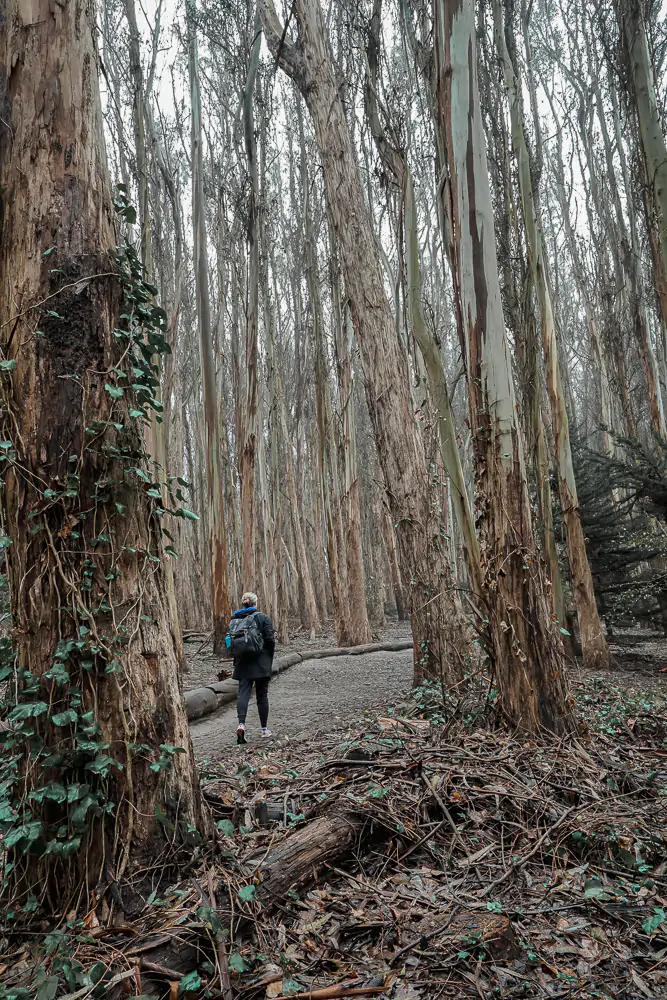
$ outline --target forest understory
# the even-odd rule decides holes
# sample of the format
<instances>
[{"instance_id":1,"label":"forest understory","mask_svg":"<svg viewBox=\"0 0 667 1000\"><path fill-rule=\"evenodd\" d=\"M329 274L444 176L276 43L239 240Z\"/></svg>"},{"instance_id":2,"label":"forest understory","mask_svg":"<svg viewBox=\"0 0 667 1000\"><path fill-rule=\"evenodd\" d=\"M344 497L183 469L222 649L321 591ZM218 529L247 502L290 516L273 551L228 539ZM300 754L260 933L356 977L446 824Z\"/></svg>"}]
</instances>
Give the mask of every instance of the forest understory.
<instances>
[{"instance_id":1,"label":"forest understory","mask_svg":"<svg viewBox=\"0 0 667 1000\"><path fill-rule=\"evenodd\" d=\"M1 983L19 998L49 1000L76 970L90 977L90 986L66 993L69 998L138 996L172 1000L177 998L378 997L382 1000L428 1000L441 997L657 998L667 995L667 639L629 629L617 636L616 668L603 674L575 667L571 679L583 730L577 737L528 739L499 727L498 696L483 675L444 695L439 685L427 684L400 701L334 729L304 725L297 735L237 748L222 725L215 761L199 764L204 794L216 819L215 841L196 849L188 874L176 879L169 850L122 889L107 925L100 924L94 911L68 929L51 930L47 955L36 974L30 938L4 927L0 948Z\"/></svg>"}]
</instances>

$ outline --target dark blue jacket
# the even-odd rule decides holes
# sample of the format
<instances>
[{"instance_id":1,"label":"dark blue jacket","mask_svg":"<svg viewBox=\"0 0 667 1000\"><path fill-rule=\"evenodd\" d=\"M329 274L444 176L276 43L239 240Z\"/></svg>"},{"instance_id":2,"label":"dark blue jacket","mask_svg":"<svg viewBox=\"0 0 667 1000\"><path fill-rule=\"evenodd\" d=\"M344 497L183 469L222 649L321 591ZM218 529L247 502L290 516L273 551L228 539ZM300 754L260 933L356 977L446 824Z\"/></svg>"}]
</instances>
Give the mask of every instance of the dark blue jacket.
<instances>
[{"instance_id":1,"label":"dark blue jacket","mask_svg":"<svg viewBox=\"0 0 667 1000\"><path fill-rule=\"evenodd\" d=\"M274 629L270 618L262 613L257 613L257 608L242 608L234 613L234 618L243 618L256 613L256 621L264 641L264 649L255 655L238 658L234 658L234 666L232 677L237 680L244 678L254 680L271 676L275 642Z\"/></svg>"}]
</instances>

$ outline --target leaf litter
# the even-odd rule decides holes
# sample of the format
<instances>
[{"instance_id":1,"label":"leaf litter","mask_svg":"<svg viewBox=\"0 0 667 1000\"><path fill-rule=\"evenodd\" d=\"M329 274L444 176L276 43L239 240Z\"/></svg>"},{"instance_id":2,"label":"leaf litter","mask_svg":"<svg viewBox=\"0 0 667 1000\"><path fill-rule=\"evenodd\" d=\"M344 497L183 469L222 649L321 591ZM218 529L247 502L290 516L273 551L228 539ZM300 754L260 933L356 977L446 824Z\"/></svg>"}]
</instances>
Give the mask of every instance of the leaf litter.
<instances>
[{"instance_id":1,"label":"leaf litter","mask_svg":"<svg viewBox=\"0 0 667 1000\"><path fill-rule=\"evenodd\" d=\"M601 678L580 672L576 684L577 701L589 728L584 737L530 739L494 727L493 695L481 712L477 688L445 705L436 685L417 690L406 703L317 737L251 745L202 770L205 794L217 821L216 848L195 852L195 870L174 885L163 885L156 867L155 888L135 917L119 926L97 927L94 914L77 938L74 958L84 969L102 966L103 974L88 992L68 993L68 997L131 996L202 999L373 996L394 1000L495 997L612 998L667 996L667 722L660 690L631 690L618 673ZM325 817L332 818L327 845L278 899L263 895L270 858L298 841L302 846ZM0 966L4 988L19 990L31 971L30 946L6 936L0 942ZM336 853L336 831L354 829L354 837Z\"/></svg>"}]
</instances>

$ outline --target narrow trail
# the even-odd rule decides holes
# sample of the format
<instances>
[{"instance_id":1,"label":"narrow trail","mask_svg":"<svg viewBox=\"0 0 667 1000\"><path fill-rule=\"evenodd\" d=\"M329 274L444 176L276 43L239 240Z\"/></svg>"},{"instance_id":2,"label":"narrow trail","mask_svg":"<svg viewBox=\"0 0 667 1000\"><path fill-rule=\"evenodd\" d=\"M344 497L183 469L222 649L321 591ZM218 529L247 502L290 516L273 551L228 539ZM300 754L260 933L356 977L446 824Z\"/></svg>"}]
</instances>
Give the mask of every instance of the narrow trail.
<instances>
[{"instance_id":1,"label":"narrow trail","mask_svg":"<svg viewBox=\"0 0 667 1000\"><path fill-rule=\"evenodd\" d=\"M309 731L332 727L348 718L360 715L365 709L385 705L409 689L412 677L412 650L396 652L382 652L305 661L292 667L272 680L269 693L270 701L269 725L276 739L295 738ZM236 707L233 702L215 713L191 724L191 734L196 757L200 760L216 761L238 750L235 745ZM249 744L259 742L259 722L253 695L247 717Z\"/></svg>"}]
</instances>

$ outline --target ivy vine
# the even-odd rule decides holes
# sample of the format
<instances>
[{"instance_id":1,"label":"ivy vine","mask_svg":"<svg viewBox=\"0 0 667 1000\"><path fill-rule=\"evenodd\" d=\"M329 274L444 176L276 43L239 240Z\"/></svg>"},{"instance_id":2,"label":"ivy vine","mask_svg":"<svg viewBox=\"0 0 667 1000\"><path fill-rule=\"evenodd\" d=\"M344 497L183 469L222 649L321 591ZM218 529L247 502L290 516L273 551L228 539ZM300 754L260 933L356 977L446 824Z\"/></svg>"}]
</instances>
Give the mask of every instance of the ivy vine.
<instances>
[{"instance_id":1,"label":"ivy vine","mask_svg":"<svg viewBox=\"0 0 667 1000\"><path fill-rule=\"evenodd\" d=\"M66 475L44 482L28 472L22 458L23 443L12 438L12 381L18 362L0 357L0 465L2 498L0 554L10 575L14 542L9 525L6 481L23 482L31 500L29 537L59 572L58 640L48 671L35 674L19 655L19 645L8 637L0 639L0 883L6 925L31 919L43 908L47 887L24 876L36 859L44 862L45 869L77 857L80 868L85 870L85 854L119 805L110 796L111 777L140 757L156 772L170 767L180 747L163 744L158 747L126 741L124 748L111 747L103 735L95 690L104 677L109 683L123 675L123 654L138 622L116 619L113 592L127 549L124 530L133 496L143 491L142 510L147 511L150 528L145 550L129 549L143 573L155 567L166 553L176 558L173 536L165 525L165 515L194 519L198 516L184 506L185 481L167 476L147 452L144 442L150 421L161 422L163 408L159 398L159 359L171 351L166 338L167 319L133 245L126 243L114 249L102 278L112 274L122 290L120 321L113 334L118 343L116 364L103 374L103 391L109 396L104 418L88 422L80 452L69 456ZM58 291L33 312L37 325L67 322L57 311ZM117 214L131 223L136 216L124 186L119 184L113 201ZM6 576L0 579L1 621L12 626ZM54 273L61 273L58 248L51 248L43 254ZM64 885L62 905L75 907L80 901L73 886ZM99 471L93 489L82 495L82 476ZM44 998L51 995L42 983ZM33 329L35 338L45 334Z\"/></svg>"}]
</instances>

